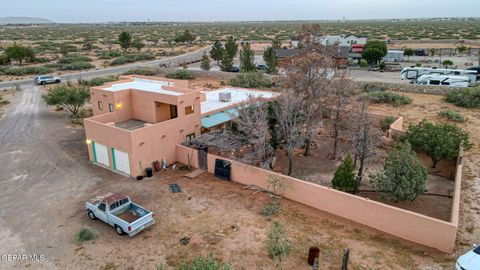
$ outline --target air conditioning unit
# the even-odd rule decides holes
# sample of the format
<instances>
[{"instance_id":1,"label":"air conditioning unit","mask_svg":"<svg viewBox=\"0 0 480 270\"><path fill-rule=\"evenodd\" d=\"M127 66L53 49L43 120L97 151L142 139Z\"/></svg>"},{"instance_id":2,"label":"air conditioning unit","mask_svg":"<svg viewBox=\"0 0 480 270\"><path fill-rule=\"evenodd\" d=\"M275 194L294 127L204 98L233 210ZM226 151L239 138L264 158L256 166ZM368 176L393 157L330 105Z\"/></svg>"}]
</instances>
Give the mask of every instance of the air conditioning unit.
<instances>
[{"instance_id":1,"label":"air conditioning unit","mask_svg":"<svg viewBox=\"0 0 480 270\"><path fill-rule=\"evenodd\" d=\"M230 102L232 100L231 96L231 92L220 92L219 95L219 100L222 102Z\"/></svg>"}]
</instances>

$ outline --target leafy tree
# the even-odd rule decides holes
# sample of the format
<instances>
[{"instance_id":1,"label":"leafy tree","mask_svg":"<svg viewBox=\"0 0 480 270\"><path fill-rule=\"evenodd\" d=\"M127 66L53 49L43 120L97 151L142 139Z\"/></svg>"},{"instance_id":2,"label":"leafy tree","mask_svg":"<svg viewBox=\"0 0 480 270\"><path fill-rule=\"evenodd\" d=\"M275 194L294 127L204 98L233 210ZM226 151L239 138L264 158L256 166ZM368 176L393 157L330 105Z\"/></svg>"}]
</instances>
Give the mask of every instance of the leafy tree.
<instances>
[{"instance_id":1,"label":"leafy tree","mask_svg":"<svg viewBox=\"0 0 480 270\"><path fill-rule=\"evenodd\" d=\"M279 37L275 37L272 41L272 48L275 49L281 49L282 43L283 42L279 39L277 38Z\"/></svg>"},{"instance_id":2,"label":"leafy tree","mask_svg":"<svg viewBox=\"0 0 480 270\"><path fill-rule=\"evenodd\" d=\"M385 43L386 42L378 41L368 41L366 44L362 53L362 57L367 60L368 64L377 64L387 53L387 47Z\"/></svg>"},{"instance_id":3,"label":"leafy tree","mask_svg":"<svg viewBox=\"0 0 480 270\"><path fill-rule=\"evenodd\" d=\"M248 42L244 44L242 44L242 48L240 52L240 67L242 72L255 72L256 70L256 66L254 62L255 58L254 57L254 53L251 49L249 43Z\"/></svg>"},{"instance_id":4,"label":"leafy tree","mask_svg":"<svg viewBox=\"0 0 480 270\"><path fill-rule=\"evenodd\" d=\"M450 124L442 123L433 124L425 119L416 125L410 126L406 134L406 138L411 145L413 149L423 151L431 157L432 163L432 168L435 168L438 162L444 158L453 159L458 156L459 148L462 142L465 149L469 149L471 145L469 138L469 134L458 127Z\"/></svg>"},{"instance_id":5,"label":"leafy tree","mask_svg":"<svg viewBox=\"0 0 480 270\"><path fill-rule=\"evenodd\" d=\"M192 43L194 40L195 42L196 37L190 30L186 29L182 34L176 36L174 40L177 43Z\"/></svg>"},{"instance_id":6,"label":"leafy tree","mask_svg":"<svg viewBox=\"0 0 480 270\"><path fill-rule=\"evenodd\" d=\"M407 56L408 61L410 59L410 55L411 57L414 53L413 49L409 48L405 48L404 51L404 55Z\"/></svg>"},{"instance_id":7,"label":"leafy tree","mask_svg":"<svg viewBox=\"0 0 480 270\"><path fill-rule=\"evenodd\" d=\"M60 85L49 91L47 94L42 95L42 99L50 106L57 106L61 107L70 112L73 117L79 116L78 115L79 110L90 97L88 88L84 86L80 86L76 87L74 86Z\"/></svg>"},{"instance_id":8,"label":"leafy tree","mask_svg":"<svg viewBox=\"0 0 480 270\"><path fill-rule=\"evenodd\" d=\"M210 51L210 56L213 60L217 62L217 64L222 60L224 49L221 42L217 40L213 45L211 50Z\"/></svg>"},{"instance_id":9,"label":"leafy tree","mask_svg":"<svg viewBox=\"0 0 480 270\"><path fill-rule=\"evenodd\" d=\"M141 50L145 47L145 44L140 40L137 39L132 42L132 47L134 47L140 54Z\"/></svg>"},{"instance_id":10,"label":"leafy tree","mask_svg":"<svg viewBox=\"0 0 480 270\"><path fill-rule=\"evenodd\" d=\"M448 66L452 66L453 64L454 63L450 60L447 59L443 61L442 64L443 66L444 64L445 68L448 68Z\"/></svg>"},{"instance_id":11,"label":"leafy tree","mask_svg":"<svg viewBox=\"0 0 480 270\"><path fill-rule=\"evenodd\" d=\"M202 70L204 70L209 71L211 68L210 63L210 59L206 52L204 52L203 57L202 55L200 66Z\"/></svg>"},{"instance_id":12,"label":"leafy tree","mask_svg":"<svg viewBox=\"0 0 480 270\"><path fill-rule=\"evenodd\" d=\"M226 43L225 43L220 64L221 69L225 71L231 71L233 66L233 61L238 51L238 46L235 39L231 36L229 38L228 36Z\"/></svg>"},{"instance_id":13,"label":"leafy tree","mask_svg":"<svg viewBox=\"0 0 480 270\"><path fill-rule=\"evenodd\" d=\"M463 45L459 45L457 48L458 53L461 54L465 53L468 49L467 47L462 44Z\"/></svg>"},{"instance_id":14,"label":"leafy tree","mask_svg":"<svg viewBox=\"0 0 480 270\"><path fill-rule=\"evenodd\" d=\"M23 61L25 60L32 61L35 59L35 55L34 51L30 48L24 46L18 45L16 43L11 46L7 47L4 52L6 58L16 60L19 64L21 66Z\"/></svg>"},{"instance_id":15,"label":"leafy tree","mask_svg":"<svg viewBox=\"0 0 480 270\"><path fill-rule=\"evenodd\" d=\"M10 60L10 59L5 53L1 53L0 56L0 65L7 65L11 63Z\"/></svg>"},{"instance_id":16,"label":"leafy tree","mask_svg":"<svg viewBox=\"0 0 480 270\"><path fill-rule=\"evenodd\" d=\"M132 37L130 33L125 31L121 32L118 38L119 43L121 47L124 51L126 53L131 46L132 44Z\"/></svg>"},{"instance_id":17,"label":"leafy tree","mask_svg":"<svg viewBox=\"0 0 480 270\"><path fill-rule=\"evenodd\" d=\"M332 185L335 189L350 193L355 193L357 189L357 181L355 177L355 168L352 156L349 153L343 160L342 162L336 170L334 176L332 180Z\"/></svg>"},{"instance_id":18,"label":"leafy tree","mask_svg":"<svg viewBox=\"0 0 480 270\"><path fill-rule=\"evenodd\" d=\"M362 58L364 58L370 65L377 64L385 55L381 49L375 48L368 48L370 49L365 49L362 53Z\"/></svg>"},{"instance_id":19,"label":"leafy tree","mask_svg":"<svg viewBox=\"0 0 480 270\"><path fill-rule=\"evenodd\" d=\"M432 49L429 49L430 54L432 57L436 55L437 50L434 48L430 48Z\"/></svg>"},{"instance_id":20,"label":"leafy tree","mask_svg":"<svg viewBox=\"0 0 480 270\"><path fill-rule=\"evenodd\" d=\"M267 73L272 74L276 74L278 70L278 59L273 48L272 47L268 47L264 52L263 54L263 58L267 66Z\"/></svg>"},{"instance_id":21,"label":"leafy tree","mask_svg":"<svg viewBox=\"0 0 480 270\"><path fill-rule=\"evenodd\" d=\"M407 142L399 147L391 151L385 161L384 168L382 172L371 177L371 181L378 192L384 192L391 196L394 201L412 201L416 199L418 195L422 194L425 189L425 184L427 177L427 171L418 159L415 152L411 149L411 145Z\"/></svg>"},{"instance_id":22,"label":"leafy tree","mask_svg":"<svg viewBox=\"0 0 480 270\"><path fill-rule=\"evenodd\" d=\"M283 260L287 258L291 250L291 244L287 234L282 225L278 222L274 221L268 233L266 243L267 250L270 256L276 263Z\"/></svg>"}]
</instances>

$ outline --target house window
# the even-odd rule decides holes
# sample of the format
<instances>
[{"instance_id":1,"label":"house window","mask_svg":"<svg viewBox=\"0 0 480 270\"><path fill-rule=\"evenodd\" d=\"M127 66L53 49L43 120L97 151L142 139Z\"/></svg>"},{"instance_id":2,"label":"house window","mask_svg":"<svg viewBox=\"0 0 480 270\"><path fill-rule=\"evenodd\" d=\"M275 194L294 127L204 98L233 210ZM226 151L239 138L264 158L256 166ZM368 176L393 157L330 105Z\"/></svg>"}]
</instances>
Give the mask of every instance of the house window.
<instances>
[{"instance_id":1,"label":"house window","mask_svg":"<svg viewBox=\"0 0 480 270\"><path fill-rule=\"evenodd\" d=\"M175 105L170 105L170 118L173 119L178 117L177 108L177 106Z\"/></svg>"},{"instance_id":2,"label":"house window","mask_svg":"<svg viewBox=\"0 0 480 270\"><path fill-rule=\"evenodd\" d=\"M114 107L113 104L109 103L109 112L113 112L114 111Z\"/></svg>"},{"instance_id":3,"label":"house window","mask_svg":"<svg viewBox=\"0 0 480 270\"><path fill-rule=\"evenodd\" d=\"M99 110L103 110L103 105L102 101L98 101L98 108Z\"/></svg>"},{"instance_id":4,"label":"house window","mask_svg":"<svg viewBox=\"0 0 480 270\"><path fill-rule=\"evenodd\" d=\"M187 145L190 145L191 143L195 137L195 133L191 133L192 134L188 134L186 137L186 141Z\"/></svg>"},{"instance_id":5,"label":"house window","mask_svg":"<svg viewBox=\"0 0 480 270\"><path fill-rule=\"evenodd\" d=\"M194 113L194 109L193 106L194 105L185 107L185 115L188 115Z\"/></svg>"}]
</instances>

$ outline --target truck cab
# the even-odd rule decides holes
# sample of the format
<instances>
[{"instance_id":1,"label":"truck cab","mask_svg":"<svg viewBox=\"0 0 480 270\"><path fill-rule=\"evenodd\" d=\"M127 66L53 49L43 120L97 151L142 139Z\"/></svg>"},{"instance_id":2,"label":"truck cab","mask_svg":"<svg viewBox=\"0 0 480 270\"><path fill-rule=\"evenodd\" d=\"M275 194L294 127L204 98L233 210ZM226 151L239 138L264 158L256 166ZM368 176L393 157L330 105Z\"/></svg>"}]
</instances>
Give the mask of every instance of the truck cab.
<instances>
[{"instance_id":1,"label":"truck cab","mask_svg":"<svg viewBox=\"0 0 480 270\"><path fill-rule=\"evenodd\" d=\"M92 198L85 203L85 207L89 218L93 220L98 219L114 227L117 233L120 235L129 234L127 235L132 236L154 224L155 222L152 212L147 210L131 201L130 197L120 193L109 193Z\"/></svg>"}]
</instances>

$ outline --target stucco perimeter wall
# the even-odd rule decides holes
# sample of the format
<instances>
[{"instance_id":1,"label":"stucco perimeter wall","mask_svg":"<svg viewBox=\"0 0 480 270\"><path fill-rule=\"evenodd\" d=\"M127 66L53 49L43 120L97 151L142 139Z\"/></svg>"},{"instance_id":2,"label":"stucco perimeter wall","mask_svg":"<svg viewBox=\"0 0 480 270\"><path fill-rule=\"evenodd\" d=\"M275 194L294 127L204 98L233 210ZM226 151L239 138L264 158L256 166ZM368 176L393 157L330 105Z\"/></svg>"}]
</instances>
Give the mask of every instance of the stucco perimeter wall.
<instances>
[{"instance_id":1,"label":"stucco perimeter wall","mask_svg":"<svg viewBox=\"0 0 480 270\"><path fill-rule=\"evenodd\" d=\"M458 225L443 221L360 197L294 178L235 161L230 160L231 164L231 180L246 185L255 185L262 188L266 188L266 180L271 176L284 178L290 188L282 195L286 198L347 219L354 221L413 242L434 248L450 254L454 248ZM194 157L192 166L197 167L197 151L177 144L177 161L187 164L187 153ZM214 173L215 159L229 160L208 153L208 173ZM456 195L460 193L457 189Z\"/></svg>"}]
</instances>

